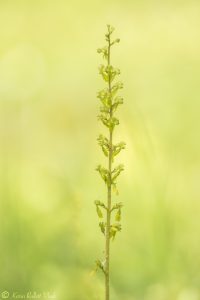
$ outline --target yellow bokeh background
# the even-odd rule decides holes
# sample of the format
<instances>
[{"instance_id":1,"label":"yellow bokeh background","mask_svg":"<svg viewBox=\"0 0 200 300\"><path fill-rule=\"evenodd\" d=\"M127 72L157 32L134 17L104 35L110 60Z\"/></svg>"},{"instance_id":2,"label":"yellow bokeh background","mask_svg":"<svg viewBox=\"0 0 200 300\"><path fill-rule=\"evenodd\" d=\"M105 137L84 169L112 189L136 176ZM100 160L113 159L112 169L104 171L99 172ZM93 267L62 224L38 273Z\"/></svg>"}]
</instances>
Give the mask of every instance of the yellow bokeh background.
<instances>
[{"instance_id":1,"label":"yellow bokeh background","mask_svg":"<svg viewBox=\"0 0 200 300\"><path fill-rule=\"evenodd\" d=\"M107 24L112 24L116 29L114 35L122 40L112 51L112 64L121 69L121 79L125 85L122 94L124 101L118 112L120 124L115 133L115 141L125 140L127 146L117 161L125 165L125 170L119 179L119 197L114 196L113 201L122 201L124 205L122 219L122 231L111 245L111 300L200 300L200 202L200 137L199 104L200 89L199 85L200 71L200 1L117 0L103 1L1 0L0 8L0 175L0 295L4 290L14 293L25 294L29 291L40 293L51 293L59 300L104 300L104 280L101 272L91 276L95 260L103 257L104 239L98 227L98 219L95 211L94 200L98 199L105 200L106 188L95 170L96 166L106 162L96 142L97 135L106 131L97 120L99 103L95 93L105 86L98 73L98 65L103 62L96 49L105 45L104 36Z\"/></svg>"}]
</instances>

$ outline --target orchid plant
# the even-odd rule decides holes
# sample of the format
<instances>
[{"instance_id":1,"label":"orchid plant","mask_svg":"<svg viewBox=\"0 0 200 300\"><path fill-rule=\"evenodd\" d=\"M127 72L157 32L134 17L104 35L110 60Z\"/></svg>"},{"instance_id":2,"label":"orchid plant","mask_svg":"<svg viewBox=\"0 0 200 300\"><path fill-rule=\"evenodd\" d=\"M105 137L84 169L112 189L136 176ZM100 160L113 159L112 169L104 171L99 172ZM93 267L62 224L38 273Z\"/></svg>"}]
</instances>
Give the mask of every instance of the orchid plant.
<instances>
[{"instance_id":1,"label":"orchid plant","mask_svg":"<svg viewBox=\"0 0 200 300\"><path fill-rule=\"evenodd\" d=\"M117 181L119 174L124 170L124 166L121 164L114 166L116 156L125 148L125 143L123 142L114 143L114 133L117 125L119 125L119 120L115 115L116 112L121 104L123 104L123 98L117 94L123 87L122 82L116 80L120 74L120 70L112 66L111 61L111 50L114 45L119 43L121 39L112 39L114 28L107 24L107 33L105 34L106 46L97 50L98 53L102 55L105 62L105 64L101 64L99 68L99 72L106 85L106 87L98 92L97 97L101 104L98 118L107 129L109 134L105 136L101 133L98 138L98 143L101 148L103 153L107 159L107 167L105 167L98 165L96 169L105 183L107 191L107 200L104 202L97 200L95 202L96 209L99 220L99 226L102 233L105 237L105 255L103 260L96 260L96 270L100 269L103 273L105 277L105 300L110 300L110 241L115 239L117 233L121 231L121 211L123 204L120 202L113 202L113 193L118 196Z\"/></svg>"}]
</instances>

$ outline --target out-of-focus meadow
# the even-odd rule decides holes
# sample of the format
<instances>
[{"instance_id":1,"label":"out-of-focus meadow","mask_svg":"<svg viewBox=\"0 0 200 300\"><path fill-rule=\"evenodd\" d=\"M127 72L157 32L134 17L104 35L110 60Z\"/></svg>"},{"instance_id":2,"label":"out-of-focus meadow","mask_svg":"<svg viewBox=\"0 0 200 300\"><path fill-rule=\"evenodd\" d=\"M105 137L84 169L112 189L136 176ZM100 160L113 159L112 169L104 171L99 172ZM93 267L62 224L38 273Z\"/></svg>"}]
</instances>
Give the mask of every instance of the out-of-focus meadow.
<instances>
[{"instance_id":1,"label":"out-of-focus meadow","mask_svg":"<svg viewBox=\"0 0 200 300\"><path fill-rule=\"evenodd\" d=\"M22 295L29 291L39 293L51 293L58 300L102 300L104 293L104 280L102 274L90 275L95 260L102 257L104 239L98 227L98 221L93 202L97 199L105 199L106 189L94 168L105 161L96 141L96 136L104 130L96 119L99 103L95 93L104 86L98 73L98 65L103 62L95 49L104 45L104 36L107 22L116 27L115 37L121 37L121 43L114 48L112 61L114 66L119 67L122 73L124 104L119 111L120 124L115 135L116 141L125 140L128 148L119 156L119 162L125 164L125 170L119 180L119 200L124 202L122 225L123 229L112 244L111 285L112 300L200 300L200 294L200 101L200 1L185 1L128 0L122 1L91 1L11 0L0 2L0 162L0 293L7 289L11 298L13 291Z\"/></svg>"}]
</instances>

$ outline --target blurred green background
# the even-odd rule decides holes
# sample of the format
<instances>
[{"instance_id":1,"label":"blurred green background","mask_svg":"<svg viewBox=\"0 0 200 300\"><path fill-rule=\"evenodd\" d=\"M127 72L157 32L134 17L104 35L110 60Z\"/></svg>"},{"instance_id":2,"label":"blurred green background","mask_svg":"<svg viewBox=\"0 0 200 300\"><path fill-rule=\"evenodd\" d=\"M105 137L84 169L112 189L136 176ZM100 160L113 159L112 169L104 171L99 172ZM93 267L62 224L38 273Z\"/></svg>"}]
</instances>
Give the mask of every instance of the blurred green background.
<instances>
[{"instance_id":1,"label":"blurred green background","mask_svg":"<svg viewBox=\"0 0 200 300\"><path fill-rule=\"evenodd\" d=\"M121 43L114 48L112 58L113 65L121 69L124 86L122 93L126 103L119 109L120 126L116 129L115 140L127 142L127 149L119 156L119 162L125 164L125 170L119 179L119 200L124 202L122 225L123 229L112 244L111 273L111 300L200 300L200 294L200 138L199 104L200 86L200 2L195 0L185 1L172 0L166 1L148 0L100 1L0 0L0 163L0 294L5 290L10 291L10 299L13 292L24 294L30 291L38 293L51 293L58 300L104 300L104 280L101 273L90 276L95 260L102 257L104 246L104 239L98 228L98 221L93 202L97 199L106 199L106 189L95 169L96 165L105 161L96 141L97 135L104 131L97 118L99 104L96 94L104 85L98 73L98 65L103 62L95 50L104 45L104 35L108 22L116 28L115 37L121 37Z\"/></svg>"}]
</instances>

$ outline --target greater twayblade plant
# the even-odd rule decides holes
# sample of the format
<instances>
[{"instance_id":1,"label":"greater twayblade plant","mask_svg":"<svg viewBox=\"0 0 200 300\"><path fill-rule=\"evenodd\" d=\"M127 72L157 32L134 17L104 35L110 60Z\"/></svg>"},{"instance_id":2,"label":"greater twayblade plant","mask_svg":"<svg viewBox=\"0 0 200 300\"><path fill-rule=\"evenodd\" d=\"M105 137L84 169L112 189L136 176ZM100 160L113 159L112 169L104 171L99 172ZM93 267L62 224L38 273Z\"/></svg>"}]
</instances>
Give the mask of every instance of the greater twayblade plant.
<instances>
[{"instance_id":1,"label":"greater twayblade plant","mask_svg":"<svg viewBox=\"0 0 200 300\"><path fill-rule=\"evenodd\" d=\"M110 273L110 239L114 240L116 235L121 229L121 216L122 202L116 202L114 204L112 198L113 192L118 196L117 183L117 178L124 169L124 165L113 166L115 158L125 146L125 142L121 142L114 144L113 139L115 128L119 123L118 117L116 119L115 113L120 105L123 104L123 98L117 92L123 88L123 84L118 81L114 82L120 74L120 70L118 68L114 68L111 64L111 50L114 45L120 42L120 39L111 39L114 29L111 25L107 25L107 33L105 34L106 46L97 50L98 53L102 54L106 64L101 64L99 68L99 72L106 84L106 87L98 92L97 96L101 103L100 112L98 118L108 130L108 135L106 136L100 134L97 140L103 152L107 159L107 167L105 167L98 165L97 169L107 188L107 201L103 202L99 200L94 201L99 219L99 226L102 233L105 237L105 255L103 260L96 260L96 269L100 269L103 273L105 277L105 299L109 300L110 288L109 289Z\"/></svg>"}]
</instances>

